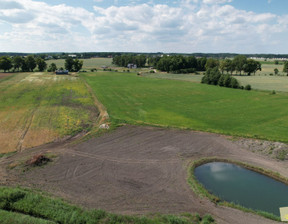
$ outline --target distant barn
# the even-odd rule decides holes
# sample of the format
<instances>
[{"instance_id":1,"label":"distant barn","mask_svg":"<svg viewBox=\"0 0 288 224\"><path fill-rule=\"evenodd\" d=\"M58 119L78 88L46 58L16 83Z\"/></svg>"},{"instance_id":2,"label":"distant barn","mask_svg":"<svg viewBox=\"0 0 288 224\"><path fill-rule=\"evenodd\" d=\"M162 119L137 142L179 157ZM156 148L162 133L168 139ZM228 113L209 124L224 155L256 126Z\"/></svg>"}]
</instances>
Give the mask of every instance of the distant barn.
<instances>
[{"instance_id":1,"label":"distant barn","mask_svg":"<svg viewBox=\"0 0 288 224\"><path fill-rule=\"evenodd\" d=\"M69 71L67 70L56 70L56 75L62 75L69 74Z\"/></svg>"},{"instance_id":2,"label":"distant barn","mask_svg":"<svg viewBox=\"0 0 288 224\"><path fill-rule=\"evenodd\" d=\"M138 68L137 67L137 65L135 64L129 64L128 63L127 68L134 69Z\"/></svg>"}]
</instances>

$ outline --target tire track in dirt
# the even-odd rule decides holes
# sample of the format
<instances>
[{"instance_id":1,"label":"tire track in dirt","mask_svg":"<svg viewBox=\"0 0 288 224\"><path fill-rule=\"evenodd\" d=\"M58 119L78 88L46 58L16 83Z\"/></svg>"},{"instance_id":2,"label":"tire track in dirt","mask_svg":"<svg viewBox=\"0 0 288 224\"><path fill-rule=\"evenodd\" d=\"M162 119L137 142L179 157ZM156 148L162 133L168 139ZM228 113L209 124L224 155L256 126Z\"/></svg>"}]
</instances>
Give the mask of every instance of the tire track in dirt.
<instances>
[{"instance_id":1,"label":"tire track in dirt","mask_svg":"<svg viewBox=\"0 0 288 224\"><path fill-rule=\"evenodd\" d=\"M147 164L166 163L175 163L180 161L180 159L179 158L173 159L164 159L166 160L160 159L146 159L142 160L138 159L130 159L118 158L114 158L110 156L97 155L90 153L77 151L73 150L71 150L67 151L68 154L77 155L82 157L91 158L99 160L103 160L112 162L121 163L128 164L126 163L135 164L140 164L142 163Z\"/></svg>"},{"instance_id":2,"label":"tire track in dirt","mask_svg":"<svg viewBox=\"0 0 288 224\"><path fill-rule=\"evenodd\" d=\"M23 132L20 137L19 141L16 148L16 151L21 152L23 150L22 147L25 137L28 132L30 128L36 111L38 107L37 107L33 109L30 116L27 119L25 123Z\"/></svg>"}]
</instances>

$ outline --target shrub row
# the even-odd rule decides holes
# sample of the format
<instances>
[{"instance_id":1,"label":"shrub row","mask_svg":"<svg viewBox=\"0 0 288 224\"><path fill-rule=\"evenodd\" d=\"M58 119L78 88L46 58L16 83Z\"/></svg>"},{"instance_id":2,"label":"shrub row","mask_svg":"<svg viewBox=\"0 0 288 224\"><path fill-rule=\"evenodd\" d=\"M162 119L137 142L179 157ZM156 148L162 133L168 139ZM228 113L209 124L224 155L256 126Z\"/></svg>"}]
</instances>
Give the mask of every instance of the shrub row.
<instances>
[{"instance_id":1,"label":"shrub row","mask_svg":"<svg viewBox=\"0 0 288 224\"><path fill-rule=\"evenodd\" d=\"M252 89L250 85L246 85L245 87L241 86L240 85L236 78L235 78L228 74L221 74L221 73L217 67L211 69L208 69L206 72L201 81L201 83L212 85L218 85L223 87L239 89L251 90Z\"/></svg>"}]
</instances>

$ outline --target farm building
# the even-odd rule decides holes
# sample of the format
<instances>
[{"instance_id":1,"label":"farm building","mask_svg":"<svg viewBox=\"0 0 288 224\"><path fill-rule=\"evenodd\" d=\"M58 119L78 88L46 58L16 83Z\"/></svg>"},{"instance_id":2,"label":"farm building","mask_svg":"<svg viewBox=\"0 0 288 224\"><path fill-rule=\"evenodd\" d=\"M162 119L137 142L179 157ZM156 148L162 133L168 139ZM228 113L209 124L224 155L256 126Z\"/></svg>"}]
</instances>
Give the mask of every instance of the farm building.
<instances>
[{"instance_id":1,"label":"farm building","mask_svg":"<svg viewBox=\"0 0 288 224\"><path fill-rule=\"evenodd\" d=\"M137 67L137 65L135 64L129 64L128 63L127 68L134 69L138 68Z\"/></svg>"},{"instance_id":2,"label":"farm building","mask_svg":"<svg viewBox=\"0 0 288 224\"><path fill-rule=\"evenodd\" d=\"M69 74L69 71L67 70L56 70L56 75L62 75Z\"/></svg>"}]
</instances>

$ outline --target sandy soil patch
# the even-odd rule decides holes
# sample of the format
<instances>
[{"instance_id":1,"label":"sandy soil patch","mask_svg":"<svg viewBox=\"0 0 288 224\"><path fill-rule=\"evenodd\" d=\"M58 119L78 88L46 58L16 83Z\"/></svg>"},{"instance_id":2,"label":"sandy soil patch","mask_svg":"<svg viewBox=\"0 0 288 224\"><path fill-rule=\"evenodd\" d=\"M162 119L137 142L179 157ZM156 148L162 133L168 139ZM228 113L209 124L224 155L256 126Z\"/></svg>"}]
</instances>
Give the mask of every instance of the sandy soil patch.
<instances>
[{"instance_id":1,"label":"sandy soil patch","mask_svg":"<svg viewBox=\"0 0 288 224\"><path fill-rule=\"evenodd\" d=\"M112 212L126 214L168 213L197 212L201 214L210 213L220 223L262 223L277 223L270 220L234 209L215 205L211 202L194 194L187 183L187 167L190 162L201 157L214 156L241 161L278 172L288 178L288 163L283 161L277 161L266 156L257 154L243 148L220 135L190 131L174 130L146 127L125 126L102 136L73 146L69 145L48 145L44 147L25 151L8 158L0 159L0 173L2 172L0 183L7 185L16 184L41 189L52 193L57 196L63 197L72 202L90 208L100 208ZM53 153L60 153L58 160L38 169L34 168L24 173L17 169L7 170L3 168L16 161L46 150Z\"/></svg>"}]
</instances>

